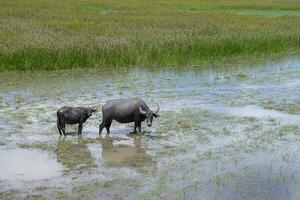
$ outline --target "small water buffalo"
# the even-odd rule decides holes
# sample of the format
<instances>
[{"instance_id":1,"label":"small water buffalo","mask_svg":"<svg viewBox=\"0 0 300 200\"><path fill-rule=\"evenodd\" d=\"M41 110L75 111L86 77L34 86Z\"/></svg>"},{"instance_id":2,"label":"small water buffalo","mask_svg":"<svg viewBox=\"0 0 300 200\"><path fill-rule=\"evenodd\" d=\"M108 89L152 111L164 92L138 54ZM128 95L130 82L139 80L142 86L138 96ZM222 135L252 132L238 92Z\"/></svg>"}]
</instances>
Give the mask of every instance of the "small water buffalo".
<instances>
[{"instance_id":1,"label":"small water buffalo","mask_svg":"<svg viewBox=\"0 0 300 200\"><path fill-rule=\"evenodd\" d=\"M106 128L108 135L110 132L110 127L113 120L114 120L121 123L128 123L135 122L134 131L135 134L136 132L137 127L140 133L141 131L141 122L145 120L146 119L148 127L152 125L153 117L158 117L159 107L157 103L158 108L155 112L151 111L143 100L139 99L120 99L118 100L113 100L109 101L103 106L102 111L102 122L99 127L99 134L101 134L104 127Z\"/></svg>"},{"instance_id":2,"label":"small water buffalo","mask_svg":"<svg viewBox=\"0 0 300 200\"><path fill-rule=\"evenodd\" d=\"M78 135L81 135L82 131L82 124L86 122L86 121L92 114L93 113L97 111L95 108L74 107L61 107L57 112L57 125L59 132L60 135L62 135L62 132L65 136L65 124L79 124L78 129Z\"/></svg>"}]
</instances>

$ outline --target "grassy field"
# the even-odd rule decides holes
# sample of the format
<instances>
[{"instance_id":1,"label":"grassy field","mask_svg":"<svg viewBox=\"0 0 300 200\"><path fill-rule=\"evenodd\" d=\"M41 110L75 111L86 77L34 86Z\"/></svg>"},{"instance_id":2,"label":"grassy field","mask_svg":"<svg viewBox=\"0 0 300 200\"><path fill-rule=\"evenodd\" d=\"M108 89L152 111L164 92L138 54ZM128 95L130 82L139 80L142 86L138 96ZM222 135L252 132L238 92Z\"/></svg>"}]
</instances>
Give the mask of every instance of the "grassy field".
<instances>
[{"instance_id":1,"label":"grassy field","mask_svg":"<svg viewBox=\"0 0 300 200\"><path fill-rule=\"evenodd\" d=\"M104 0L66 0L62 1L48 0L0 0L0 70L55 69L82 67L142 65L140 66L174 64L179 65L196 64L206 61L226 58L268 55L276 52L295 51L300 50L300 1L296 0L198 0L183 1L179 0L120 0L116 1Z\"/></svg>"}]
</instances>

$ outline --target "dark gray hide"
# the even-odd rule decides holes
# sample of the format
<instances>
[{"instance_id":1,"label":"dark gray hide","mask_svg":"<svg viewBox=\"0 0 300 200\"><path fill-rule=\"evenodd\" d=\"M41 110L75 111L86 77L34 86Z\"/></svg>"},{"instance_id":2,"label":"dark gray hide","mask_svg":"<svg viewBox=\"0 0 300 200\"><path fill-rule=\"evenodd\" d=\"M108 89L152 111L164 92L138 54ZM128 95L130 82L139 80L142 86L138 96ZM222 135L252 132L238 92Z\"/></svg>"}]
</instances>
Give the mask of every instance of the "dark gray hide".
<instances>
[{"instance_id":1,"label":"dark gray hide","mask_svg":"<svg viewBox=\"0 0 300 200\"><path fill-rule=\"evenodd\" d=\"M74 107L61 107L57 112L57 125L59 132L60 135L62 135L62 132L65 136L65 125L68 124L79 124L78 129L78 135L81 135L82 131L82 124L86 122L87 119L91 116L93 112L97 112L95 108Z\"/></svg>"},{"instance_id":2,"label":"dark gray hide","mask_svg":"<svg viewBox=\"0 0 300 200\"><path fill-rule=\"evenodd\" d=\"M135 122L134 132L136 133L136 129L137 127L140 133L141 131L141 122L145 120L146 119L148 127L152 125L153 117L157 117L160 115L156 114L159 112L159 106L157 105L158 107L156 111L151 111L143 100L137 99L118 99L120 100L115 100L109 101L103 106L102 111L102 122L99 127L99 134L101 134L104 127L106 128L108 134L110 131L110 127L113 120L114 120L121 123L128 123Z\"/></svg>"}]
</instances>

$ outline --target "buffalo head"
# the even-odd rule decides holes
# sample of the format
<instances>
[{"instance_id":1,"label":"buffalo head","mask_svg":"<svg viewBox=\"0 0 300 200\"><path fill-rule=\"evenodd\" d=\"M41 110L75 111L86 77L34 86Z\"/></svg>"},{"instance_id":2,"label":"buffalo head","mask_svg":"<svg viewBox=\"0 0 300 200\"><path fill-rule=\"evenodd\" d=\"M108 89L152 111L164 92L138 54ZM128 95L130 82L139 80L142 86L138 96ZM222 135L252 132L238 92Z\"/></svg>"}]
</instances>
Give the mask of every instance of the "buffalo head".
<instances>
[{"instance_id":1,"label":"buffalo head","mask_svg":"<svg viewBox=\"0 0 300 200\"><path fill-rule=\"evenodd\" d=\"M157 104L157 109L154 111L150 111L152 110L144 111L140 106L139 109L140 113L145 116L147 124L147 126L150 126L148 127L152 126L153 117L157 118L158 117L159 117L158 113L160 108L159 107L157 103L156 106Z\"/></svg>"},{"instance_id":2,"label":"buffalo head","mask_svg":"<svg viewBox=\"0 0 300 200\"><path fill-rule=\"evenodd\" d=\"M89 117L94 113L98 111L96 108L87 108L87 113Z\"/></svg>"}]
</instances>

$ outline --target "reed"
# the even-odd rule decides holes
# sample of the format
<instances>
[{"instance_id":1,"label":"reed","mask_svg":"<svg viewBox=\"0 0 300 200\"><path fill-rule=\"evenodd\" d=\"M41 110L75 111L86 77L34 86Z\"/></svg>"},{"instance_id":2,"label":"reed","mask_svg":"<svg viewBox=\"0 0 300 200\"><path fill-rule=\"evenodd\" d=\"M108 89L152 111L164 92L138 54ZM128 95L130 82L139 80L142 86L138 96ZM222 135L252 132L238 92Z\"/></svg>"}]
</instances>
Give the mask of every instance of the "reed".
<instances>
[{"instance_id":1,"label":"reed","mask_svg":"<svg viewBox=\"0 0 300 200\"><path fill-rule=\"evenodd\" d=\"M235 57L267 55L278 52L293 51L298 51L300 46L300 2L295 0L285 1L270 0L264 1L251 1L235 0L231 1L219 0L215 1L201 0L182 1L176 0L145 0L139 1L135 0L127 1L89 0L85 1L73 0L58 2L54 0L36 0L18 1L2 0L0 4L0 71L7 70L60 69L82 67L125 66L139 65L141 66L173 64L177 65L196 64L204 61Z\"/></svg>"}]
</instances>

